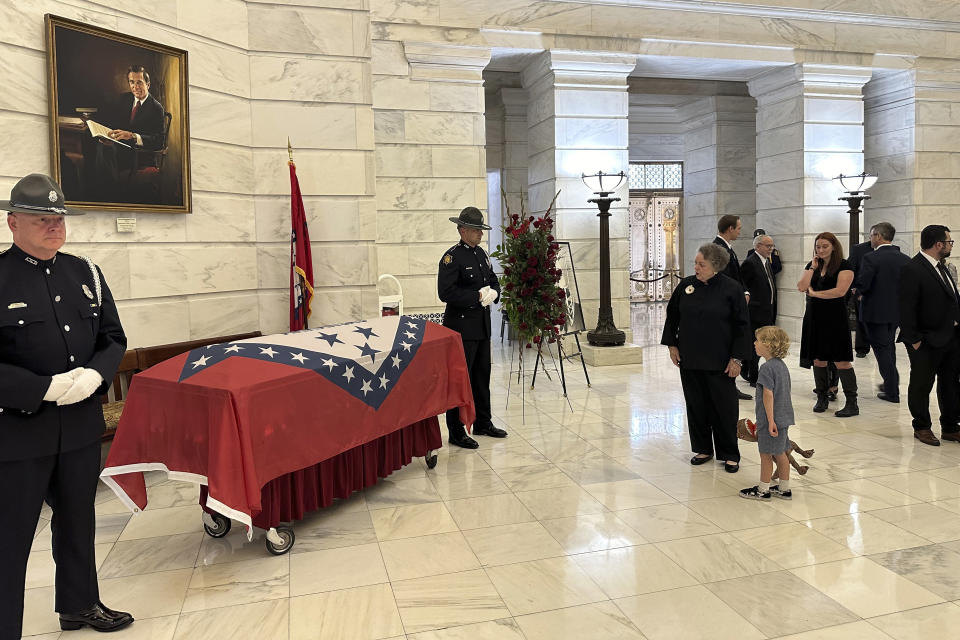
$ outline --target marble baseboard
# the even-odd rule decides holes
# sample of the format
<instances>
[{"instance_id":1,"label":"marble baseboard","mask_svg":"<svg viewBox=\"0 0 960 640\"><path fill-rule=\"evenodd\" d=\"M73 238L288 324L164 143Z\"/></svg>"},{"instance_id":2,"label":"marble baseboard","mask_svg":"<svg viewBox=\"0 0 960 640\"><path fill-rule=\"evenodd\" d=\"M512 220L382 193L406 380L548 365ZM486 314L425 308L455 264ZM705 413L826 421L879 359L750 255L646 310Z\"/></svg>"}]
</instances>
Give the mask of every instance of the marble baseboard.
<instances>
[{"instance_id":1,"label":"marble baseboard","mask_svg":"<svg viewBox=\"0 0 960 640\"><path fill-rule=\"evenodd\" d=\"M601 347L592 345L581 339L581 347L584 361L589 365L594 367L633 364L641 364L643 360L642 348L638 345L627 343L619 346Z\"/></svg>"}]
</instances>

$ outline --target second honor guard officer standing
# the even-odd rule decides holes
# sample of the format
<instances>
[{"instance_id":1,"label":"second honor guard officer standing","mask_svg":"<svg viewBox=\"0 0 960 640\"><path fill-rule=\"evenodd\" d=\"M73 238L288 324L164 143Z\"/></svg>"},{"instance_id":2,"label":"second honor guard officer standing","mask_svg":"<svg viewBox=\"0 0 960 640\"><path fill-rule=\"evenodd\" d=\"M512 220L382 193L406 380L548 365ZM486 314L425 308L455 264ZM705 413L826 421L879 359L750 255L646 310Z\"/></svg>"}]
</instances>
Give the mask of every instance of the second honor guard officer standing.
<instances>
[{"instance_id":1,"label":"second honor guard officer standing","mask_svg":"<svg viewBox=\"0 0 960 640\"><path fill-rule=\"evenodd\" d=\"M479 245L484 231L492 228L483 223L483 214L476 207L465 207L457 218L450 218L457 226L462 240L445 252L440 261L438 275L438 296L446 304L443 325L461 333L476 411L476 419L472 430L473 434L502 438L507 436L507 432L492 425L489 387L491 367L491 317L489 305L499 299L500 285L485 251ZM446 412L446 421L450 444L475 450L479 444L466 433L464 425L460 422L458 408Z\"/></svg>"},{"instance_id":2,"label":"second honor guard officer standing","mask_svg":"<svg viewBox=\"0 0 960 640\"><path fill-rule=\"evenodd\" d=\"M89 626L99 631L114 631L134 621L129 613L113 611L100 603L94 551L95 525L94 504L99 473L100 439L105 427L99 395L105 392L125 352L126 340L112 296L98 268L91 261L59 251L66 239L65 216L77 213L64 208L64 197L58 185L48 176L32 173L12 188L10 201L0 203L13 237L13 246L0 254L0 488L0 548L3 560L0 569L0 640L13 640L21 637L26 568L43 501L52 508L52 554L56 563L55 604L63 631Z\"/></svg>"}]
</instances>

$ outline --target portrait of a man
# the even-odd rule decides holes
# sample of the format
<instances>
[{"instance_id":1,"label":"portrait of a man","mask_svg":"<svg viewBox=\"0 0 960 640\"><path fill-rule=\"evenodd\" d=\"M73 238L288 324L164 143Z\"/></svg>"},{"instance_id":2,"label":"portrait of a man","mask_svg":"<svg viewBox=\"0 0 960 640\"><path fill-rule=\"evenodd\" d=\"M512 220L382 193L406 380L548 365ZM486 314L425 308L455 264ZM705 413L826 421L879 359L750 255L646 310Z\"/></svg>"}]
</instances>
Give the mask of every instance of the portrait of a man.
<instances>
[{"instance_id":1,"label":"portrait of a man","mask_svg":"<svg viewBox=\"0 0 960 640\"><path fill-rule=\"evenodd\" d=\"M51 111L51 131L54 174L62 186L67 202L80 207L150 211L183 212L190 211L186 52L50 15L46 17L47 25Z\"/></svg>"}]
</instances>

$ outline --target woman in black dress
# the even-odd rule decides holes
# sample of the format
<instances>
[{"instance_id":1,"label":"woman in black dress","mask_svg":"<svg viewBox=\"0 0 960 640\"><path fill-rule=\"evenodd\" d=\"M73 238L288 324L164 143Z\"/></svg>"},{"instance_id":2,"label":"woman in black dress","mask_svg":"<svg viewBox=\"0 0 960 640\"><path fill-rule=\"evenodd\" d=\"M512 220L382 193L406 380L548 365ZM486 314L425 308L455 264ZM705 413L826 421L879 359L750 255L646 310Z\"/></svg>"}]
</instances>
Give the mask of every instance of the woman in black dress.
<instances>
[{"instance_id":1,"label":"woman in black dress","mask_svg":"<svg viewBox=\"0 0 960 640\"><path fill-rule=\"evenodd\" d=\"M751 355L751 340L749 319L743 286L723 273L730 256L724 247L711 243L700 247L695 259L695 275L682 279L672 293L667 309L661 344L668 346L671 360L679 369L687 413L687 419L692 450L696 453L690 464L699 465L711 460L715 452L718 460L723 460L726 472L738 472L740 456L737 441L736 428L739 412L735 380L740 371L742 361Z\"/></svg>"},{"instance_id":2,"label":"woman in black dress","mask_svg":"<svg viewBox=\"0 0 960 640\"><path fill-rule=\"evenodd\" d=\"M813 412L824 412L828 406L829 374L827 368L828 362L834 362L839 370L840 380L846 400L845 406L834 414L838 417L848 417L858 415L856 376L853 367L853 352L851 336L848 324L845 298L853 281L854 273L850 264L843 257L842 247L834 234L825 231L816 237L814 258L807 265L797 286L800 291L807 294L808 301L802 325L801 360L812 360L817 398Z\"/></svg>"}]
</instances>

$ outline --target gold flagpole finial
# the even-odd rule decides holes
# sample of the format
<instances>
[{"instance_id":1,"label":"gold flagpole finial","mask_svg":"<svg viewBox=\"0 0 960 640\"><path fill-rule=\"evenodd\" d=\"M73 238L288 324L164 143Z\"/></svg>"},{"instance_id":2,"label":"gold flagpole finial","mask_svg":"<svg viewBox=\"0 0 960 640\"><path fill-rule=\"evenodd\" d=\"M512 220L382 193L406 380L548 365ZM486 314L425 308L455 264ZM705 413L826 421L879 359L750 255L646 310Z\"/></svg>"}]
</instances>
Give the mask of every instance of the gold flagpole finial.
<instances>
[{"instance_id":1,"label":"gold flagpole finial","mask_svg":"<svg viewBox=\"0 0 960 640\"><path fill-rule=\"evenodd\" d=\"M289 136L288 137L287 143L288 141L287 148L288 152L289 162L291 165L294 164L293 157L293 151L291 143Z\"/></svg>"}]
</instances>

